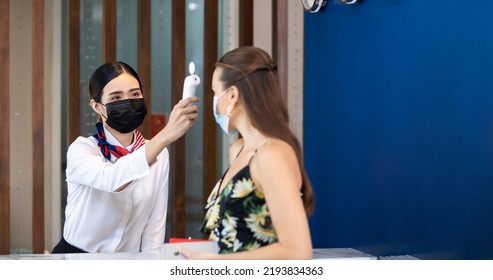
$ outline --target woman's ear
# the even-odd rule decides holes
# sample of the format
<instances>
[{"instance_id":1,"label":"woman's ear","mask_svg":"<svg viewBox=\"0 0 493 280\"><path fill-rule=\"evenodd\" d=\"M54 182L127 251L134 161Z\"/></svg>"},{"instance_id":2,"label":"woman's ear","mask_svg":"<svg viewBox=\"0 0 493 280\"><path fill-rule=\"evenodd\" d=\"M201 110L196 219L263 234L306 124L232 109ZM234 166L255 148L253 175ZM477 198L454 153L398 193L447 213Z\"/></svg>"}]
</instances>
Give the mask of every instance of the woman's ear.
<instances>
[{"instance_id":1,"label":"woman's ear","mask_svg":"<svg viewBox=\"0 0 493 280\"><path fill-rule=\"evenodd\" d=\"M101 104L97 102L93 99L90 100L90 105L96 114L100 115L102 114L101 107L100 109L101 105Z\"/></svg>"},{"instance_id":2,"label":"woman's ear","mask_svg":"<svg viewBox=\"0 0 493 280\"><path fill-rule=\"evenodd\" d=\"M231 86L231 90L230 88L231 93L229 95L230 102L233 104L236 104L238 102L240 93L237 87L235 86Z\"/></svg>"}]
</instances>

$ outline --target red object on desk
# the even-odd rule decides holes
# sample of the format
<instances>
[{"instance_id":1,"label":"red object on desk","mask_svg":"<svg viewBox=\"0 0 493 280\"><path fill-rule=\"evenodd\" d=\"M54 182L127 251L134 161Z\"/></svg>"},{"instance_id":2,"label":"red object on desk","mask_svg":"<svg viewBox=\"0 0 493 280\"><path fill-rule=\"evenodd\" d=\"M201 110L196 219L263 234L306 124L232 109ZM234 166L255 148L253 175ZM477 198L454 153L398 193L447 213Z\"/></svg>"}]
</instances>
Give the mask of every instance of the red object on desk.
<instances>
[{"instance_id":1,"label":"red object on desk","mask_svg":"<svg viewBox=\"0 0 493 280\"><path fill-rule=\"evenodd\" d=\"M169 243L173 243L188 242L198 242L209 241L207 240L199 239L183 238L174 238L170 237L169 242Z\"/></svg>"}]
</instances>

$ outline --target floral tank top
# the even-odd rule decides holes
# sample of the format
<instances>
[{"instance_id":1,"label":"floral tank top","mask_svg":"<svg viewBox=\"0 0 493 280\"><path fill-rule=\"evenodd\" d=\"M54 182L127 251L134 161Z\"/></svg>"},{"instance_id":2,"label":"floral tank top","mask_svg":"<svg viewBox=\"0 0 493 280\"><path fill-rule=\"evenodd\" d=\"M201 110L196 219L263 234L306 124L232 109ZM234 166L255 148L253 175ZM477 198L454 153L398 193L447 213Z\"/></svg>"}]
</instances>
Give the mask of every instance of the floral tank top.
<instances>
[{"instance_id":1,"label":"floral tank top","mask_svg":"<svg viewBox=\"0 0 493 280\"><path fill-rule=\"evenodd\" d=\"M227 184L223 189L221 193L218 193L223 177L216 184L207 201L205 219L200 229L202 233L209 235L209 240L217 241L220 254L252 250L273 243L277 242L277 235L273 226L268 208L263 194L258 191L253 182L251 177L249 165L256 152L255 151L247 166L241 169Z\"/></svg>"}]
</instances>

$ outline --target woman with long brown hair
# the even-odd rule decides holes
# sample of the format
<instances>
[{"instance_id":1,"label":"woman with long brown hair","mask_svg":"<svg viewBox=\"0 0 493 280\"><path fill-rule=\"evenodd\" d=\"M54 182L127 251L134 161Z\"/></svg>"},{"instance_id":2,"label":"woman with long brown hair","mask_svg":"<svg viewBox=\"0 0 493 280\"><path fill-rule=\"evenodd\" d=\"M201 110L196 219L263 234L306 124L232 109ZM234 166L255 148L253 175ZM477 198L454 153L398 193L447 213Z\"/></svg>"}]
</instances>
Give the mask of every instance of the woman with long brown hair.
<instances>
[{"instance_id":1,"label":"woman with long brown hair","mask_svg":"<svg viewBox=\"0 0 493 280\"><path fill-rule=\"evenodd\" d=\"M227 53L217 62L212 81L212 88L215 93L213 100L213 108L216 121L227 134L239 132L241 137L230 146L230 166L218 182L210 195L206 205L207 211L201 231L219 244L219 255L202 252L193 252L184 248L179 249L180 253L189 259L310 259L312 255L312 246L307 217L313 211L313 192L304 167L299 143L289 127L288 112L279 88L276 65L265 51L255 47L245 46L233 50Z\"/></svg>"}]
</instances>

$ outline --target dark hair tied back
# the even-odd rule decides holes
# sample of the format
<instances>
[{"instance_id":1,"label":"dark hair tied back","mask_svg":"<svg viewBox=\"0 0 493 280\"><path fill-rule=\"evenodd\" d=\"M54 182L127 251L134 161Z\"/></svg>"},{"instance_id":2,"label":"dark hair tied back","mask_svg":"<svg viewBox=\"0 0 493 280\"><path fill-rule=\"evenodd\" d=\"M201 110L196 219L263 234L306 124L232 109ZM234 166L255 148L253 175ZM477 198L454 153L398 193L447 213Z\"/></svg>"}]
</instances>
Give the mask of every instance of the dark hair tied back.
<instances>
[{"instance_id":1,"label":"dark hair tied back","mask_svg":"<svg viewBox=\"0 0 493 280\"><path fill-rule=\"evenodd\" d=\"M97 102L101 102L101 98L104 88L110 81L124 73L128 73L137 79L140 88L142 91L142 85L139 77L136 71L129 65L121 61L111 61L100 66L95 70L90 79L89 86L89 97Z\"/></svg>"}]
</instances>

